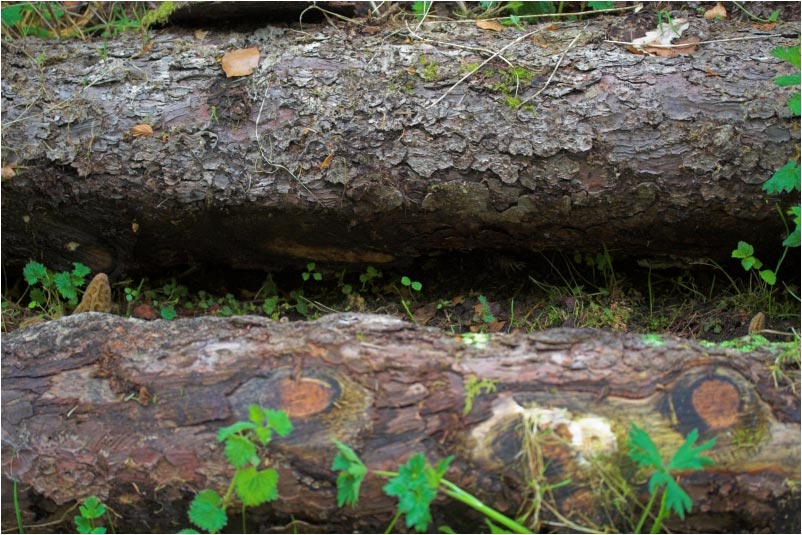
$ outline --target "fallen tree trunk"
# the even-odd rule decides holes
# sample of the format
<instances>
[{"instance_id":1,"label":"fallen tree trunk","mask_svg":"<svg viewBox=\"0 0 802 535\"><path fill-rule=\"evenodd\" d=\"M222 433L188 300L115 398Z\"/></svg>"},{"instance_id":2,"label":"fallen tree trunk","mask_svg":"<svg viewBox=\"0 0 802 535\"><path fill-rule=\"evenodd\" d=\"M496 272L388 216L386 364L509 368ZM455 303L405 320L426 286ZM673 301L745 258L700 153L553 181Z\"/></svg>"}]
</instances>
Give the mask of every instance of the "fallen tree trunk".
<instances>
[{"instance_id":1,"label":"fallen tree trunk","mask_svg":"<svg viewBox=\"0 0 802 535\"><path fill-rule=\"evenodd\" d=\"M277 257L380 264L424 254L476 249L523 251L557 250L599 252L603 247L626 254L726 258L739 239L771 248L785 233L773 203L767 203L759 186L792 157L800 134L785 104L788 92L772 82L786 68L767 51L797 39L798 25L788 22L767 33L731 20L725 25L692 16L689 34L714 39L736 36L747 39L700 45L693 55L667 58L634 54L605 40L633 18L613 17L537 29L524 40L521 31L488 32L466 24L425 24L418 32L370 27L309 27L303 32L268 27L249 33L160 33L144 47L140 37L123 37L105 42L3 41L3 164L17 174L2 183L3 258L5 263L39 259L58 270L80 260L96 271L109 273L201 262L248 268L275 267ZM226 78L217 61L224 53L251 46L261 50L260 67L248 78ZM466 73L515 40L502 54L516 69L496 57L468 78ZM148 123L154 135L134 137L132 127ZM654 26L654 14L644 12L633 19Z\"/></svg>"},{"instance_id":2,"label":"fallen tree trunk","mask_svg":"<svg viewBox=\"0 0 802 535\"><path fill-rule=\"evenodd\" d=\"M456 457L446 477L474 493L491 506L513 515L531 501L535 484L555 509L578 524L618 522L613 529L632 531L631 521L612 512L629 510L618 499L616 510L608 500L618 473L645 499L645 480L622 453L630 421L647 430L662 451L673 451L693 428L700 430L700 440L717 439L709 454L716 464L704 471L682 475L680 482L694 500L693 514L671 525L678 531L799 531L799 398L775 386L768 366L777 356L761 349L747 352L698 345L683 340L587 330L554 330L532 335L495 335L477 344L389 317L346 314L327 316L315 322L280 323L257 317L217 318L148 322L89 312L5 334L2 348L3 530L14 527L8 479L20 482L24 523L35 525L67 514L74 501L95 494L112 507L118 532L174 531L188 525L186 510L194 493L206 487L224 491L233 472L215 438L218 428L246 418L249 403L286 410L294 423L293 433L270 444L279 474L279 500L248 513L249 529L269 530L292 517L300 522L290 529L368 532L385 528L396 504L380 490L385 481L368 476L358 508L336 508L333 437L354 447L370 469L391 470L419 450L432 462L453 453ZM465 529L477 528L479 518L438 500L434 521ZM545 488L566 480L568 484L546 493ZM541 520L556 518L544 508Z\"/></svg>"}]
</instances>

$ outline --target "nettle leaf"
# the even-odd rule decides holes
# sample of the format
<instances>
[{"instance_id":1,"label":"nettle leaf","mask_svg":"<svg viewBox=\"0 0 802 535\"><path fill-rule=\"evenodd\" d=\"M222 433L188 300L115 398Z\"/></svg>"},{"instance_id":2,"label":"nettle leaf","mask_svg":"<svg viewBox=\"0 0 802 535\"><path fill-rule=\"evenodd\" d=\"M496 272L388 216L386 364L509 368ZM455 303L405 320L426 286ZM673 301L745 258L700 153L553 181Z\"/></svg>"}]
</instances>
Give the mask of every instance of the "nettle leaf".
<instances>
[{"instance_id":1,"label":"nettle leaf","mask_svg":"<svg viewBox=\"0 0 802 535\"><path fill-rule=\"evenodd\" d=\"M291 422L285 411L281 410L274 410L268 409L264 411L269 427L273 429L279 436L286 436L292 431L293 427Z\"/></svg>"},{"instance_id":2,"label":"nettle leaf","mask_svg":"<svg viewBox=\"0 0 802 535\"><path fill-rule=\"evenodd\" d=\"M257 506L268 501L275 500L278 496L277 486L278 480L278 474L276 470L271 468L259 472L255 467L248 467L237 471L234 480L234 486L237 494L240 498L244 506Z\"/></svg>"},{"instance_id":3,"label":"nettle leaf","mask_svg":"<svg viewBox=\"0 0 802 535\"><path fill-rule=\"evenodd\" d=\"M732 251L732 258L748 258L754 254L754 248L748 243L743 241L739 241L737 249Z\"/></svg>"},{"instance_id":4,"label":"nettle leaf","mask_svg":"<svg viewBox=\"0 0 802 535\"><path fill-rule=\"evenodd\" d=\"M430 487L426 470L427 464L423 454L419 452L409 459L407 463L399 468L399 475L391 479L389 483L384 486L384 490L388 495L398 497L399 501L398 510L406 515L406 527L414 527L415 531L425 532L432 519L429 508L431 501L436 497L436 490Z\"/></svg>"},{"instance_id":5,"label":"nettle leaf","mask_svg":"<svg viewBox=\"0 0 802 535\"><path fill-rule=\"evenodd\" d=\"M628 455L632 459L641 467L647 466L659 469L663 469L663 461L657 448L648 433L633 423L629 431L629 435L628 446L629 450Z\"/></svg>"},{"instance_id":6,"label":"nettle leaf","mask_svg":"<svg viewBox=\"0 0 802 535\"><path fill-rule=\"evenodd\" d=\"M28 262L24 267L23 274L26 281L29 285L33 285L40 281L46 280L47 276L47 270L43 264L36 262Z\"/></svg>"},{"instance_id":7,"label":"nettle leaf","mask_svg":"<svg viewBox=\"0 0 802 535\"><path fill-rule=\"evenodd\" d=\"M71 301L73 300L77 300L77 292L69 273L61 272L53 275L53 280L58 291L64 298Z\"/></svg>"},{"instance_id":8,"label":"nettle leaf","mask_svg":"<svg viewBox=\"0 0 802 535\"><path fill-rule=\"evenodd\" d=\"M91 271L89 267L81 263L73 263L74 269L73 267L72 275L82 281L78 284L82 284L84 279Z\"/></svg>"},{"instance_id":9,"label":"nettle leaf","mask_svg":"<svg viewBox=\"0 0 802 535\"><path fill-rule=\"evenodd\" d=\"M197 494L191 504L188 512L190 521L200 528L210 532L219 532L227 523L227 516L225 511L222 507L222 500L218 494L213 490L207 489Z\"/></svg>"},{"instance_id":10,"label":"nettle leaf","mask_svg":"<svg viewBox=\"0 0 802 535\"><path fill-rule=\"evenodd\" d=\"M335 471L340 471L337 480L337 492L338 507L345 505L355 506L358 501L360 487L363 480L367 473L367 469L356 453L348 446L334 439L332 441L338 449L333 461L331 469Z\"/></svg>"},{"instance_id":11,"label":"nettle leaf","mask_svg":"<svg viewBox=\"0 0 802 535\"><path fill-rule=\"evenodd\" d=\"M222 442L234 435L242 431L252 429L255 427L253 423L239 421L235 423L230 426L224 427L219 429L217 438L218 442Z\"/></svg>"},{"instance_id":12,"label":"nettle leaf","mask_svg":"<svg viewBox=\"0 0 802 535\"><path fill-rule=\"evenodd\" d=\"M239 435L234 435L226 438L225 455L234 467L241 468L250 462L256 455L256 447L251 440L246 437Z\"/></svg>"},{"instance_id":13,"label":"nettle leaf","mask_svg":"<svg viewBox=\"0 0 802 535\"><path fill-rule=\"evenodd\" d=\"M265 416L263 409L259 405L252 404L248 406L249 415L249 421L258 426L264 425L263 424Z\"/></svg>"},{"instance_id":14,"label":"nettle leaf","mask_svg":"<svg viewBox=\"0 0 802 535\"><path fill-rule=\"evenodd\" d=\"M762 187L765 192L771 194L790 192L800 189L800 165L794 160L789 162L773 174L771 178L764 183Z\"/></svg>"}]
</instances>

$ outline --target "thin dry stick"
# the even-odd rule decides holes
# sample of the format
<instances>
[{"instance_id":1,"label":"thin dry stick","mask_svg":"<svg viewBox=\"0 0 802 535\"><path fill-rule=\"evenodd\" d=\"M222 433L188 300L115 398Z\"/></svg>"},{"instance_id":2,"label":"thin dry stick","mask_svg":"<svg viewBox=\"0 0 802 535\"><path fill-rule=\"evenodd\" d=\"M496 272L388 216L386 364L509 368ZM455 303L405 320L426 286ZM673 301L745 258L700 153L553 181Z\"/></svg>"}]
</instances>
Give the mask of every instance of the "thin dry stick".
<instances>
[{"instance_id":1,"label":"thin dry stick","mask_svg":"<svg viewBox=\"0 0 802 535\"><path fill-rule=\"evenodd\" d=\"M432 107L436 105L440 102L458 86L472 75L476 73L485 65L498 56L508 48L533 35L542 31L542 28L525 34L512 41L481 63L478 67L464 76L453 85L440 97L435 101L431 103L428 107Z\"/></svg>"},{"instance_id":2,"label":"thin dry stick","mask_svg":"<svg viewBox=\"0 0 802 535\"><path fill-rule=\"evenodd\" d=\"M615 44L629 45L637 47L660 48L670 49L671 48L686 48L690 46L723 42L754 40L760 40L777 37L783 37L783 34L768 34L770 35L756 36L751 36L732 38L719 39L703 41L696 43L674 44L667 45L649 44L638 44L631 42L611 40L604 40L604 42Z\"/></svg>"},{"instance_id":3,"label":"thin dry stick","mask_svg":"<svg viewBox=\"0 0 802 535\"><path fill-rule=\"evenodd\" d=\"M540 95L549 85L551 81L555 75L563 60L567 52L571 49L586 28L587 28L587 24L574 38L568 46L562 53L551 74L546 82L543 87L534 94L521 102L518 107L522 106L533 99Z\"/></svg>"}]
</instances>

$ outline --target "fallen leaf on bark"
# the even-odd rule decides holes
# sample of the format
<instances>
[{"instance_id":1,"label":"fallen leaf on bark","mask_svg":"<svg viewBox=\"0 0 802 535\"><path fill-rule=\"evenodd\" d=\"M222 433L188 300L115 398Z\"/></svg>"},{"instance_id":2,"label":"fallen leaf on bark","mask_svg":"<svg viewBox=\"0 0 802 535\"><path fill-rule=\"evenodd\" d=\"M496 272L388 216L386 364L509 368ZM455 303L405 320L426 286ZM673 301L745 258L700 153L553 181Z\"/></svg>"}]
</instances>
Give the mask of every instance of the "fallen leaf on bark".
<instances>
[{"instance_id":1,"label":"fallen leaf on bark","mask_svg":"<svg viewBox=\"0 0 802 535\"><path fill-rule=\"evenodd\" d=\"M227 77L247 76L253 73L254 69L258 66L259 60L259 52L258 48L253 47L251 48L234 50L224 55L222 59L222 66Z\"/></svg>"},{"instance_id":2,"label":"fallen leaf on bark","mask_svg":"<svg viewBox=\"0 0 802 535\"><path fill-rule=\"evenodd\" d=\"M144 124L140 124L131 128L132 135L136 138L141 137L148 137L152 136L154 132L151 126Z\"/></svg>"},{"instance_id":3,"label":"fallen leaf on bark","mask_svg":"<svg viewBox=\"0 0 802 535\"><path fill-rule=\"evenodd\" d=\"M709 20L719 18L723 19L727 17L727 12L724 6L719 2L715 6L704 13L704 18Z\"/></svg>"},{"instance_id":4,"label":"fallen leaf on bark","mask_svg":"<svg viewBox=\"0 0 802 535\"><path fill-rule=\"evenodd\" d=\"M503 26L497 21L491 20L484 20L480 19L476 21L476 26L481 29L489 30L493 31L497 31L499 32L503 30Z\"/></svg>"},{"instance_id":5,"label":"fallen leaf on bark","mask_svg":"<svg viewBox=\"0 0 802 535\"><path fill-rule=\"evenodd\" d=\"M682 55L692 55L696 50L696 45L702 40L698 37L694 36L686 39L675 42L674 45L680 45L687 44L688 46L683 47L661 48L645 46L643 50L649 53L664 57L674 57Z\"/></svg>"}]
</instances>

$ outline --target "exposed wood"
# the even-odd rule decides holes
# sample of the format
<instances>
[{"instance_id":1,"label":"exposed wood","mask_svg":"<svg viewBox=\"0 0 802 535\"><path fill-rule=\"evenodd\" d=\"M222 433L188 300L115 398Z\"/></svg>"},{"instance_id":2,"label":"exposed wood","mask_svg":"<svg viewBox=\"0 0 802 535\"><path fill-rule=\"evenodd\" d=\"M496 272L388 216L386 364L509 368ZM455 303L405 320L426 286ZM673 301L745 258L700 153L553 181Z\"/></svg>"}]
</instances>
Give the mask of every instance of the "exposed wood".
<instances>
[{"instance_id":1,"label":"exposed wood","mask_svg":"<svg viewBox=\"0 0 802 535\"><path fill-rule=\"evenodd\" d=\"M789 90L777 87L772 80L789 69L767 51L796 41L799 25L790 21L767 33L737 20L721 24L691 15L689 35L736 40L699 45L694 55L671 58L637 55L605 40L621 17L531 27L534 35L514 43L523 33L510 27L501 32L483 31L471 24L424 23L412 36L406 26L304 26L304 32L269 26L245 33L175 31L154 34L145 48L139 35L100 42L3 41L3 165L14 165L15 177L2 181L3 258L7 264L39 259L56 270L81 260L95 271L111 273L184 264L213 263L246 268L275 267L276 257L379 264L426 254L475 249L599 251L604 247L625 254L726 258L739 239L761 246L761 257L780 243L784 230L773 201L767 201L759 186L794 155L800 133L785 104ZM251 46L261 49L261 66L250 77L226 79L217 60L228 51ZM517 82L508 64L498 57L456 86L457 80L508 44L502 55L521 72ZM149 123L155 135L134 137L131 128ZM539 95L519 110L507 105L516 92L522 100ZM641 23L655 24L653 11L637 15Z\"/></svg>"},{"instance_id":2,"label":"exposed wood","mask_svg":"<svg viewBox=\"0 0 802 535\"><path fill-rule=\"evenodd\" d=\"M366 532L385 528L395 503L381 493L382 479L367 479L358 509L337 509L332 465L332 437L352 445L371 469L392 469L419 450L431 460L457 455L446 476L500 510L513 514L531 497L529 481L544 485L571 479L554 497L562 513L579 523L603 522L610 511L592 457L604 452L646 499L645 481L621 453L631 421L651 432L660 448L673 451L693 428L700 429L700 440L716 439L713 468L681 477L695 504L685 523L673 522L674 531L799 532L800 398L774 384L769 367L776 356L761 350L746 352L701 346L684 340L589 330L553 330L531 335L493 335L486 344L469 345L459 338L383 316L339 314L313 322L281 323L257 317L217 318L147 322L88 312L5 334L2 347L2 472L20 481L24 523L37 524L63 515L75 500L95 493L115 510L117 532L170 532L187 526L186 510L193 493L204 488L225 489L232 473L215 438L218 429L246 416L249 403L287 410L296 427L290 436L275 441L273 462L280 472L280 500L248 513L249 530L268 530L294 517L303 529ZM436 521L466 530L480 520L447 502L438 502ZM3 498L3 529L14 527L7 478ZM495 386L470 397L465 393L471 377L491 382ZM622 518L618 529L630 531Z\"/></svg>"}]
</instances>

